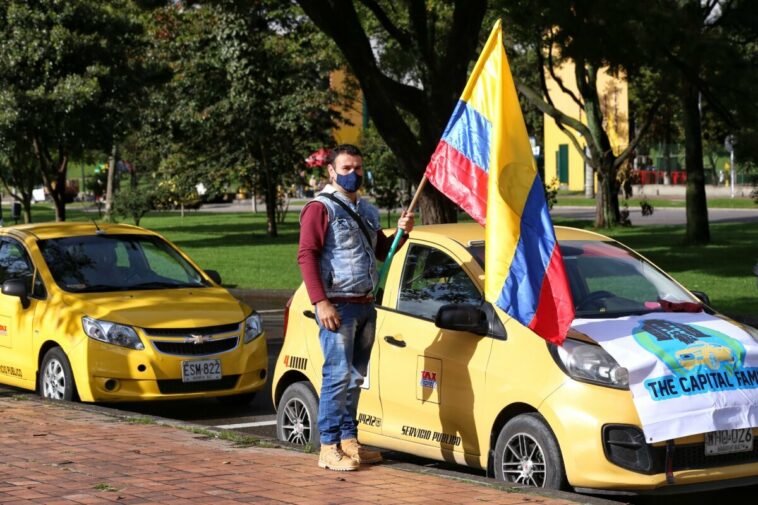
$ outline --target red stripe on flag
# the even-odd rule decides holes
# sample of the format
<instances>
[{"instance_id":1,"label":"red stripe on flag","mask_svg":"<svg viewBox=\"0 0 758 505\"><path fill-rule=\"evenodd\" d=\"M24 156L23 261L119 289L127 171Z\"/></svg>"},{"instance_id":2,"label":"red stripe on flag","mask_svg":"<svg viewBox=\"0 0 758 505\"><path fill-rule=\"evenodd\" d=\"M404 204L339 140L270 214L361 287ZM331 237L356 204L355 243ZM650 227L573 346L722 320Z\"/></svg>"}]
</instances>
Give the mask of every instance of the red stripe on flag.
<instances>
[{"instance_id":1,"label":"red stripe on flag","mask_svg":"<svg viewBox=\"0 0 758 505\"><path fill-rule=\"evenodd\" d=\"M574 314L574 305L563 264L562 257L558 245L556 244L543 279L536 312L529 325L530 329L547 340L558 345L562 344L573 320Z\"/></svg>"},{"instance_id":2,"label":"red stripe on flag","mask_svg":"<svg viewBox=\"0 0 758 505\"><path fill-rule=\"evenodd\" d=\"M488 175L483 169L475 164L454 148L442 140L438 145L426 169L425 175L432 184L441 192L460 206L479 223L484 225L486 220Z\"/></svg>"}]
</instances>

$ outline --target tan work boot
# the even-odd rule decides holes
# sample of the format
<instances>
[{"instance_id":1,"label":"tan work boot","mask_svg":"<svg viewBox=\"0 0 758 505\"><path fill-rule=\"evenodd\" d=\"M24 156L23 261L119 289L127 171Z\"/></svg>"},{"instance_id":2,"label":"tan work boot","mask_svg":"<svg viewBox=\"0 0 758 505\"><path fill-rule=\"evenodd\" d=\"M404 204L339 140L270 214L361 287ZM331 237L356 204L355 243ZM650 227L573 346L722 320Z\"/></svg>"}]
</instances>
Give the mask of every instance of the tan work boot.
<instances>
[{"instance_id":1,"label":"tan work boot","mask_svg":"<svg viewBox=\"0 0 758 505\"><path fill-rule=\"evenodd\" d=\"M383 462L383 459L380 452L368 449L360 445L356 439L347 439L341 441L341 448L343 453L357 463L362 464L371 464Z\"/></svg>"},{"instance_id":2,"label":"tan work boot","mask_svg":"<svg viewBox=\"0 0 758 505\"><path fill-rule=\"evenodd\" d=\"M357 470L359 466L358 462L345 455L336 444L330 445L321 444L318 466L322 468L338 471L350 471Z\"/></svg>"}]
</instances>

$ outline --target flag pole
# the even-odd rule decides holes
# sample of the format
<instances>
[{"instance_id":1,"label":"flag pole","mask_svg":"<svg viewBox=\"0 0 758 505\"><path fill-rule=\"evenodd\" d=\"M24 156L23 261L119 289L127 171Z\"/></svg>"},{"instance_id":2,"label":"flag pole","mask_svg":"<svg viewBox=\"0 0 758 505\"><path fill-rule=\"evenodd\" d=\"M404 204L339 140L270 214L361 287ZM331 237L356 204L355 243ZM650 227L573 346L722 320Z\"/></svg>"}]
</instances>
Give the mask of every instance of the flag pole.
<instances>
[{"instance_id":1,"label":"flag pole","mask_svg":"<svg viewBox=\"0 0 758 505\"><path fill-rule=\"evenodd\" d=\"M402 229L398 228L396 231L394 239L380 271L377 285L374 290L374 296L376 297L380 288L383 283L389 268L389 266L396 250L404 233ZM419 184L412 200L405 212L413 212L423 188L428 180L425 174Z\"/></svg>"}]
</instances>

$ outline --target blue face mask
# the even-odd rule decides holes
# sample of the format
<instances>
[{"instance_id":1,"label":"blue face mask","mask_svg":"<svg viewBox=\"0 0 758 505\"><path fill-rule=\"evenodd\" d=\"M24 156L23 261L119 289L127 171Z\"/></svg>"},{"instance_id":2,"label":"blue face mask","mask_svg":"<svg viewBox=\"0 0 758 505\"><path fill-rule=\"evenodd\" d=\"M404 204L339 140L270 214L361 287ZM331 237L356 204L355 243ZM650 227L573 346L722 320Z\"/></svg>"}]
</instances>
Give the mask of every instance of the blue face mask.
<instances>
[{"instance_id":1,"label":"blue face mask","mask_svg":"<svg viewBox=\"0 0 758 505\"><path fill-rule=\"evenodd\" d=\"M360 188L362 184L362 176L358 174L355 169L346 175L336 174L336 183L350 193L356 192Z\"/></svg>"}]
</instances>

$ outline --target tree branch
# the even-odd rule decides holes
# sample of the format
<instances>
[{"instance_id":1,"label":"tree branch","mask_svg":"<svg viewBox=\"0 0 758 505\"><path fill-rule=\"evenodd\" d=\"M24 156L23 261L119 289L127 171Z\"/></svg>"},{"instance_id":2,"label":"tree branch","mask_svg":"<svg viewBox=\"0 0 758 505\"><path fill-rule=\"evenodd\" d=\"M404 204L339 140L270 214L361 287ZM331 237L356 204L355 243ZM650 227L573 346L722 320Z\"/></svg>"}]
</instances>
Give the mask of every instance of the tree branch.
<instances>
[{"instance_id":1,"label":"tree branch","mask_svg":"<svg viewBox=\"0 0 758 505\"><path fill-rule=\"evenodd\" d=\"M613 168L616 169L629 158L634 151L641 140L644 136L651 125L656 114L663 102L662 98L658 98L648 110L646 114L646 117L641 127L637 132L634 139L629 144L619 155L614 161Z\"/></svg>"},{"instance_id":2,"label":"tree branch","mask_svg":"<svg viewBox=\"0 0 758 505\"><path fill-rule=\"evenodd\" d=\"M735 125L734 115L728 108L722 105L720 101L704 80L700 78L696 70L693 69L669 50L665 50L664 54L683 75L688 80L693 83L704 96L726 123L730 125Z\"/></svg>"},{"instance_id":3,"label":"tree branch","mask_svg":"<svg viewBox=\"0 0 758 505\"><path fill-rule=\"evenodd\" d=\"M422 117L426 110L425 101L425 97L423 91L415 87L398 82L383 75L383 84L387 92L396 103L401 107L412 114L417 117Z\"/></svg>"},{"instance_id":4,"label":"tree branch","mask_svg":"<svg viewBox=\"0 0 758 505\"><path fill-rule=\"evenodd\" d=\"M435 54L433 50L433 41L429 36L427 18L427 11L426 6L423 0L410 0L408 7L408 13L411 27L416 34L416 39L421 57L428 62L431 69L435 69Z\"/></svg>"},{"instance_id":5,"label":"tree branch","mask_svg":"<svg viewBox=\"0 0 758 505\"><path fill-rule=\"evenodd\" d=\"M362 4L368 8L374 15L381 25L387 32L389 35L397 41L403 49L408 50L412 49L411 39L408 33L402 30L395 25L376 1L372 0L360 0Z\"/></svg>"},{"instance_id":6,"label":"tree branch","mask_svg":"<svg viewBox=\"0 0 758 505\"><path fill-rule=\"evenodd\" d=\"M468 63L475 52L479 42L479 34L487 7L487 2L483 0L456 0L453 15L452 25L447 38L444 55L441 61L439 69L434 69L449 75L460 76L460 79L449 79L449 90L456 98L464 87L467 76Z\"/></svg>"},{"instance_id":7,"label":"tree branch","mask_svg":"<svg viewBox=\"0 0 758 505\"><path fill-rule=\"evenodd\" d=\"M576 131L586 139L591 139L590 130L582 122L567 115L556 108L552 103L548 103L539 96L540 95L522 82L516 85L519 92L527 98L535 107L555 120L558 126L568 137L586 163L592 165L592 159L585 154L584 148L578 140L575 134L569 130L566 126L570 127ZM589 146L589 141L588 145L591 150L593 146Z\"/></svg>"},{"instance_id":8,"label":"tree branch","mask_svg":"<svg viewBox=\"0 0 758 505\"><path fill-rule=\"evenodd\" d=\"M351 0L296 0L303 10L319 29L332 39L339 48L359 82L373 121L383 138L395 153L402 153L401 160L408 173L419 174L423 171L420 161L425 157L417 138L398 110L397 105L393 100L386 88L386 82L389 78L383 74L379 68L367 35L363 29ZM418 119L423 121L423 116Z\"/></svg>"},{"instance_id":9,"label":"tree branch","mask_svg":"<svg viewBox=\"0 0 758 505\"><path fill-rule=\"evenodd\" d=\"M546 67L551 77L565 94L569 95L576 104L581 108L584 106L580 99L568 88L564 85L563 81L555 72L552 50L554 40L553 40L552 34L549 40L549 45L547 53L548 55L548 59ZM543 60L542 56L540 50L540 60Z\"/></svg>"}]
</instances>

